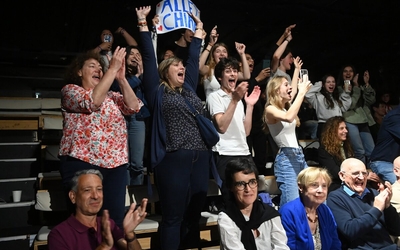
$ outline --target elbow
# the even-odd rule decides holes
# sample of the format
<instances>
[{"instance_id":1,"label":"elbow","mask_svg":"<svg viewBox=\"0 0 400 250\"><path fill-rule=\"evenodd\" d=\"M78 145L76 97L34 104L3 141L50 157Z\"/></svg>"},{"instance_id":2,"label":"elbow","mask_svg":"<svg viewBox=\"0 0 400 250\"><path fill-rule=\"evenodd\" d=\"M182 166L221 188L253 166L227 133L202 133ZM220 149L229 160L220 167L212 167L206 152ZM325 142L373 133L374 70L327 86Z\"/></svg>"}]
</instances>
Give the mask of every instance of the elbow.
<instances>
[{"instance_id":1,"label":"elbow","mask_svg":"<svg viewBox=\"0 0 400 250\"><path fill-rule=\"evenodd\" d=\"M217 130L220 134L224 134L226 132L226 128L218 127Z\"/></svg>"}]
</instances>

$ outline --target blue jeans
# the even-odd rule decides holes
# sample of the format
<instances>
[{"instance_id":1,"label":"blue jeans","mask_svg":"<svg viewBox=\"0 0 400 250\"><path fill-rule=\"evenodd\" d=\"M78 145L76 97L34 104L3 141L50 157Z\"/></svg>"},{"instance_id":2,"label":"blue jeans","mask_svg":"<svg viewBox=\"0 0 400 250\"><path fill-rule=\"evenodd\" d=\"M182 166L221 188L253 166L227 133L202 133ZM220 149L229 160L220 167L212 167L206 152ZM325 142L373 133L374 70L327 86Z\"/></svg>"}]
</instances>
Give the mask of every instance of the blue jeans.
<instances>
[{"instance_id":1,"label":"blue jeans","mask_svg":"<svg viewBox=\"0 0 400 250\"><path fill-rule=\"evenodd\" d=\"M367 165L368 160L375 146L375 144L367 123L359 124L354 124L346 122L348 133L350 139L351 145L354 151L355 157L359 159L364 162L365 165Z\"/></svg>"},{"instance_id":2,"label":"blue jeans","mask_svg":"<svg viewBox=\"0 0 400 250\"><path fill-rule=\"evenodd\" d=\"M123 165L116 168L104 168L96 166L69 156L60 157L61 161L60 170L60 174L61 174L65 192L68 193L70 189L70 181L77 171L87 169L94 169L98 170L102 173L103 177L103 205L102 210L98 213L101 215L103 209L108 209L110 216L116 223L118 227L123 228L122 224L125 214L125 205L126 183L124 180L126 180L126 165ZM71 209L71 203L70 201L69 209Z\"/></svg>"},{"instance_id":3,"label":"blue jeans","mask_svg":"<svg viewBox=\"0 0 400 250\"><path fill-rule=\"evenodd\" d=\"M392 162L380 161L371 161L369 166L373 172L377 174L383 181L388 181L392 184L396 182L396 177L393 171L393 164Z\"/></svg>"},{"instance_id":4,"label":"blue jeans","mask_svg":"<svg viewBox=\"0 0 400 250\"><path fill-rule=\"evenodd\" d=\"M277 184L280 190L281 190L280 205L281 206L292 200L296 199L299 195L297 181L297 176L300 171L308 167L308 166L305 160L303 152L301 148L296 148L282 147L279 151L275 159L274 168Z\"/></svg>"},{"instance_id":5,"label":"blue jeans","mask_svg":"<svg viewBox=\"0 0 400 250\"><path fill-rule=\"evenodd\" d=\"M198 246L200 238L199 223L201 215L207 195L211 154L209 151L202 151L179 149L179 150L167 153L162 161L154 168L156 184L159 194L160 203L162 212L162 220L159 227L162 249L178 249L181 243L188 242Z\"/></svg>"},{"instance_id":6,"label":"blue jeans","mask_svg":"<svg viewBox=\"0 0 400 250\"><path fill-rule=\"evenodd\" d=\"M136 115L132 115L126 118L127 122L128 136L129 159L128 174L128 185L142 185L144 177L143 164L143 159L145 147L145 136L146 130L145 121L136 119Z\"/></svg>"}]
</instances>

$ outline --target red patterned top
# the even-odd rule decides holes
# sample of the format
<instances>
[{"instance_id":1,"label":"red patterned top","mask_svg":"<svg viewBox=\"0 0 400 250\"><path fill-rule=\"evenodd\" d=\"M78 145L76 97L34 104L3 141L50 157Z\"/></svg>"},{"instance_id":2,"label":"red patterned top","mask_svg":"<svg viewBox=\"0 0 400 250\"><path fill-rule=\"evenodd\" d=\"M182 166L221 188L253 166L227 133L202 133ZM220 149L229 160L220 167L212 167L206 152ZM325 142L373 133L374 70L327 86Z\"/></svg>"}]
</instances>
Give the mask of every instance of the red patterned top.
<instances>
[{"instance_id":1,"label":"red patterned top","mask_svg":"<svg viewBox=\"0 0 400 250\"><path fill-rule=\"evenodd\" d=\"M127 138L127 132L126 123L123 115L130 115L138 112L124 105L123 97L120 93L109 91L101 106L97 108L93 105L92 94L93 90L86 90L82 87L74 84L68 84L62 88L61 92L62 96L63 134L60 144L60 150L59 155L67 155L100 167L107 168L114 168L119 166L128 162Z\"/></svg>"}]
</instances>

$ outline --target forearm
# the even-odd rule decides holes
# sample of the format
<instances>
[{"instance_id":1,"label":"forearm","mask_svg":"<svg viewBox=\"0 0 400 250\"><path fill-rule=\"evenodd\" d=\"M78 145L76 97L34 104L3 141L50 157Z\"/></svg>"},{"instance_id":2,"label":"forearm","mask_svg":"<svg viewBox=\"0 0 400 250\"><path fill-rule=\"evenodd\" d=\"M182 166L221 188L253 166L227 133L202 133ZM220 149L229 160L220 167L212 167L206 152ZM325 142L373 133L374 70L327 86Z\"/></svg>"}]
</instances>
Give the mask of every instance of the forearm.
<instances>
[{"instance_id":1,"label":"forearm","mask_svg":"<svg viewBox=\"0 0 400 250\"><path fill-rule=\"evenodd\" d=\"M120 33L124 38L127 44L131 46L138 46L138 44L136 40L127 32L125 31L127 30L121 29Z\"/></svg>"},{"instance_id":2,"label":"forearm","mask_svg":"<svg viewBox=\"0 0 400 250\"><path fill-rule=\"evenodd\" d=\"M127 243L127 250L140 250L142 249L140 244L137 238L136 239L136 234L133 232L128 234L125 237L125 239Z\"/></svg>"},{"instance_id":3,"label":"forearm","mask_svg":"<svg viewBox=\"0 0 400 250\"><path fill-rule=\"evenodd\" d=\"M295 99L295 100L292 104L288 110L286 114L287 121L292 122L297 116L304 98L304 94L299 93Z\"/></svg>"},{"instance_id":4,"label":"forearm","mask_svg":"<svg viewBox=\"0 0 400 250\"><path fill-rule=\"evenodd\" d=\"M138 110L140 109L140 105L139 100L131 87L126 79L125 78L122 80L118 80L122 95L123 95L123 99L126 106L134 110Z\"/></svg>"},{"instance_id":5,"label":"forearm","mask_svg":"<svg viewBox=\"0 0 400 250\"><path fill-rule=\"evenodd\" d=\"M237 105L238 102L234 100L231 100L230 105L229 103L228 107L223 114L217 114L218 118L216 118L217 127L219 132L222 134L224 134L229 126L233 118L234 113L236 109Z\"/></svg>"},{"instance_id":6,"label":"forearm","mask_svg":"<svg viewBox=\"0 0 400 250\"><path fill-rule=\"evenodd\" d=\"M199 62L199 66L200 74L202 75L206 75L208 71L209 68L208 67L206 64L207 59L210 55L210 52L212 48L213 44L209 43L208 43L204 50L202 52L200 56Z\"/></svg>"},{"instance_id":7,"label":"forearm","mask_svg":"<svg viewBox=\"0 0 400 250\"><path fill-rule=\"evenodd\" d=\"M93 103L96 107L100 107L104 100L105 100L107 93L109 90L115 78L117 71L114 69L108 69L99 83L93 90L92 97Z\"/></svg>"},{"instance_id":8,"label":"forearm","mask_svg":"<svg viewBox=\"0 0 400 250\"><path fill-rule=\"evenodd\" d=\"M271 70L274 74L275 73L279 65L279 62L280 58L284 52L289 42L289 41L285 39L281 44L275 51L272 58L271 66Z\"/></svg>"},{"instance_id":9,"label":"forearm","mask_svg":"<svg viewBox=\"0 0 400 250\"><path fill-rule=\"evenodd\" d=\"M298 87L299 75L300 69L297 67L295 67L294 73L293 73L291 85L292 89L292 91L291 95L294 96L297 94Z\"/></svg>"},{"instance_id":10,"label":"forearm","mask_svg":"<svg viewBox=\"0 0 400 250\"><path fill-rule=\"evenodd\" d=\"M243 72L239 72L238 76L238 80L245 80L250 79L251 75L250 70L247 59L246 58L244 51L240 56L241 58Z\"/></svg>"},{"instance_id":11,"label":"forearm","mask_svg":"<svg viewBox=\"0 0 400 250\"><path fill-rule=\"evenodd\" d=\"M255 106L247 104L246 107L246 113L244 121L244 125L246 134L247 137L250 134L252 126L252 114Z\"/></svg>"}]
</instances>

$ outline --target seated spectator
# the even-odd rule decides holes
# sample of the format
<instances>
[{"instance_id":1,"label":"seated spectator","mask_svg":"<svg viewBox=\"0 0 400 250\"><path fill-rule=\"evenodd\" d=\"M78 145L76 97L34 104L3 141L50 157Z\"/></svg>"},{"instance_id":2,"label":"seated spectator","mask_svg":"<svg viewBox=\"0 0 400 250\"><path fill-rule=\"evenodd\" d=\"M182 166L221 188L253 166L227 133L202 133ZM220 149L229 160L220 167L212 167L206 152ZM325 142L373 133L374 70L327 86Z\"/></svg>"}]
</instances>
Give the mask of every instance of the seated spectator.
<instances>
[{"instance_id":1,"label":"seated spectator","mask_svg":"<svg viewBox=\"0 0 400 250\"><path fill-rule=\"evenodd\" d=\"M398 106L388 113L383 120L377 138L377 142L371 156L370 168L376 173L377 173L379 177L385 181L389 181L392 185L396 181L396 177L393 171L393 162L396 157L400 155L400 128L399 124L400 118L400 106Z\"/></svg>"},{"instance_id":2,"label":"seated spectator","mask_svg":"<svg viewBox=\"0 0 400 250\"><path fill-rule=\"evenodd\" d=\"M48 237L48 243L49 249L56 250L61 249L65 250L86 249L84 250L97 249L133 249L137 250L142 249L135 235L134 230L144 219L147 215L146 211L147 199L143 199L141 205L135 210L136 204L132 203L123 221L123 229L120 229L109 216L108 210L104 210L102 216L97 216L103 204L103 187L102 183L103 177L99 170L89 169L77 171L71 181L71 189L69 193L69 197L71 201L75 205L76 211L69 218L52 229Z\"/></svg>"},{"instance_id":3,"label":"seated spectator","mask_svg":"<svg viewBox=\"0 0 400 250\"><path fill-rule=\"evenodd\" d=\"M256 167L250 159L240 158L228 162L226 166L225 177L227 187L230 192L229 202L224 210L221 211L218 216L218 224L221 241L221 249L244 249L248 250L265 249L289 249L287 246L287 238L278 212L272 207L261 202L258 198L258 172Z\"/></svg>"},{"instance_id":4,"label":"seated spectator","mask_svg":"<svg viewBox=\"0 0 400 250\"><path fill-rule=\"evenodd\" d=\"M336 116L328 119L325 125L320 142L320 146L318 149L318 157L320 166L327 169L332 178L332 183L328 190L330 192L340 187L342 182L339 176L340 168L341 163L347 158L354 157L354 153L350 141L346 125L345 120L342 116ZM371 185L375 187L380 180L376 174L371 172L367 178Z\"/></svg>"},{"instance_id":5,"label":"seated spectator","mask_svg":"<svg viewBox=\"0 0 400 250\"><path fill-rule=\"evenodd\" d=\"M372 189L366 187L367 183L366 178L368 174L364 163L358 159L354 158L350 158L343 161L341 165L340 177L343 182L342 187L328 194L327 204L332 211L336 221L339 234L343 246L342 249L397 249L390 236L400 236L400 219L394 207L390 203L392 196L392 187L390 183L386 181L385 184L379 183L379 191Z\"/></svg>"},{"instance_id":6,"label":"seated spectator","mask_svg":"<svg viewBox=\"0 0 400 250\"><path fill-rule=\"evenodd\" d=\"M297 179L300 195L300 197L287 203L281 207L279 211L282 217L282 223L285 229L288 240L288 246L292 249L311 249L341 249L341 243L338 237L336 223L330 209L324 203L327 197L328 192L328 188L331 182L331 179L327 170L319 167L308 167L300 172Z\"/></svg>"},{"instance_id":7,"label":"seated spectator","mask_svg":"<svg viewBox=\"0 0 400 250\"><path fill-rule=\"evenodd\" d=\"M388 90L382 92L378 99L380 101L384 104L385 111L385 115L386 114L393 109L392 105L392 101L391 94Z\"/></svg>"}]
</instances>

